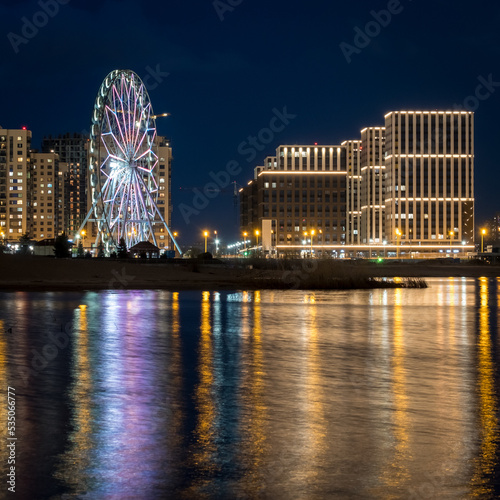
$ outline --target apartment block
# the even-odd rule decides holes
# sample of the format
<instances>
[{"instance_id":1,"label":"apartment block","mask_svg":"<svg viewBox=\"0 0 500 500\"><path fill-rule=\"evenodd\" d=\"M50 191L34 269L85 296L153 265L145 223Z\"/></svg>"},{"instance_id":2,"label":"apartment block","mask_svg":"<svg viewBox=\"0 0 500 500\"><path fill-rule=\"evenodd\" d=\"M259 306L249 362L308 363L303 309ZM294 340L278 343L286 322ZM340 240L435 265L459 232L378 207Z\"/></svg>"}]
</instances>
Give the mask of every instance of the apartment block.
<instances>
[{"instance_id":1,"label":"apartment block","mask_svg":"<svg viewBox=\"0 0 500 500\"><path fill-rule=\"evenodd\" d=\"M472 244L474 240L474 113L464 111L394 111L385 115L386 142L385 147L385 214L386 236L388 241L402 240L422 244L456 243Z\"/></svg>"},{"instance_id":2,"label":"apartment block","mask_svg":"<svg viewBox=\"0 0 500 500\"><path fill-rule=\"evenodd\" d=\"M51 239L56 237L59 232L59 226L58 209L59 205L57 192L59 176L59 156L55 153L46 153L32 152L31 158L32 164L32 226L31 237L36 240Z\"/></svg>"},{"instance_id":3,"label":"apartment block","mask_svg":"<svg viewBox=\"0 0 500 500\"><path fill-rule=\"evenodd\" d=\"M64 218L60 227L60 232L64 231L71 237L75 237L76 233L79 229L87 213L87 152L88 136L80 133L67 133L62 135L45 137L42 142L42 151L46 153L55 153L59 155L59 161L68 165L67 170L64 175L64 190L65 194L64 199Z\"/></svg>"},{"instance_id":4,"label":"apartment block","mask_svg":"<svg viewBox=\"0 0 500 500\"><path fill-rule=\"evenodd\" d=\"M31 233L31 200L32 192L31 181L31 143L32 133L24 128L11 130L0 127L0 236L9 240L18 240L25 233Z\"/></svg>"}]
</instances>

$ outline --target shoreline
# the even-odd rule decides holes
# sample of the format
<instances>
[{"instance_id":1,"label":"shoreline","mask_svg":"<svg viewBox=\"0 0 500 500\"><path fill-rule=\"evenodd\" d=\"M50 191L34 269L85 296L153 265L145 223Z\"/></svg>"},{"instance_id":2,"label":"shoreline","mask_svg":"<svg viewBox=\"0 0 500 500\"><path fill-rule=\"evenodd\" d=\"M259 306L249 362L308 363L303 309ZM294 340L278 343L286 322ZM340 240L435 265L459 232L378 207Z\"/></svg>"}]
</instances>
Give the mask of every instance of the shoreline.
<instances>
[{"instance_id":1,"label":"shoreline","mask_svg":"<svg viewBox=\"0 0 500 500\"><path fill-rule=\"evenodd\" d=\"M418 279L437 278L477 278L481 277L500 278L500 266L465 263L446 263L437 261L419 262L324 261L318 261L319 270L309 271L307 261L285 262L274 262L249 260L242 265L231 261L200 262L194 259L176 263L133 260L56 259L52 258L0 255L0 291L11 292L130 290L169 290L173 291L194 290L247 290L270 289L335 290L379 288L381 285L367 284L367 280L382 278L414 278ZM323 267L336 286L326 286L314 278L324 274Z\"/></svg>"}]
</instances>

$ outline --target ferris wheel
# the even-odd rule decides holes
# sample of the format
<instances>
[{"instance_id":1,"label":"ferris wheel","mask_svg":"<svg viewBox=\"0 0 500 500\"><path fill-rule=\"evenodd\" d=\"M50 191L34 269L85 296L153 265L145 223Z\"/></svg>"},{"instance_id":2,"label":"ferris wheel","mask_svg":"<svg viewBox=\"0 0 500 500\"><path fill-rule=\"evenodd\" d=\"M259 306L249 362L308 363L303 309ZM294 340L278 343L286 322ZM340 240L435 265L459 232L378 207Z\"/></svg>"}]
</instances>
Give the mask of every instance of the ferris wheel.
<instances>
[{"instance_id":1,"label":"ferris wheel","mask_svg":"<svg viewBox=\"0 0 500 500\"><path fill-rule=\"evenodd\" d=\"M93 112L89 148L89 172L92 201L92 206L80 230L90 221L97 224L96 246L102 242L107 253L111 251L124 239L127 249L142 241L152 240L156 246L155 226L161 225L166 229L178 251L182 253L157 205L159 193L158 176L158 164L155 117L147 90L137 74L129 70L115 70L108 75L103 82L97 96Z\"/></svg>"}]
</instances>

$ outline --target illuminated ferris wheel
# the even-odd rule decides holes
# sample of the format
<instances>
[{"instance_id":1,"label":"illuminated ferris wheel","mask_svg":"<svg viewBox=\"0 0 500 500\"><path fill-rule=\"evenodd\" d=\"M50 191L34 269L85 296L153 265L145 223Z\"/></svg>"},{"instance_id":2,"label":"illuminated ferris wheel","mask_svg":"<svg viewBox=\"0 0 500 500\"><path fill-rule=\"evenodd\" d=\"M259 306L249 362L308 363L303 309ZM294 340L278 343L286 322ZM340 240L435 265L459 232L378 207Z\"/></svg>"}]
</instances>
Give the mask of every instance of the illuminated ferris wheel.
<instances>
[{"instance_id":1,"label":"illuminated ferris wheel","mask_svg":"<svg viewBox=\"0 0 500 500\"><path fill-rule=\"evenodd\" d=\"M93 205L84 222L81 229L90 221L97 223L97 232L96 245L102 242L107 252L113 251L123 237L128 249L141 241L152 241L156 246L155 225L161 224L165 227L176 247L180 250L157 205L159 190L157 179L158 158L157 154L155 117L147 90L137 74L129 70L115 70L108 75L103 82L97 96L92 117L89 150L89 171L92 201Z\"/></svg>"}]
</instances>

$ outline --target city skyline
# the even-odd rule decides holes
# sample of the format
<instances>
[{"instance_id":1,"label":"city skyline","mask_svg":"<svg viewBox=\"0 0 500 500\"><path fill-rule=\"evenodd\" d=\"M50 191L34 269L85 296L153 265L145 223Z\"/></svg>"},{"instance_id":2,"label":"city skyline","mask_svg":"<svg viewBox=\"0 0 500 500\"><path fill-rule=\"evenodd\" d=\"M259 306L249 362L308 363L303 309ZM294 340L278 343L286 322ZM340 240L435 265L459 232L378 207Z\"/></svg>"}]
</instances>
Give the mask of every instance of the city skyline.
<instances>
[{"instance_id":1,"label":"city skyline","mask_svg":"<svg viewBox=\"0 0 500 500\"><path fill-rule=\"evenodd\" d=\"M315 2L298 17L297 8L284 2L242 2L234 6L200 2L194 8L182 4L151 8L128 1L117 11L115 2L74 1L57 3L56 15L45 14L38 2L1 3L5 61L0 88L4 96L0 124L10 130L24 125L33 130L35 148L40 145L44 136L90 130L90 116L97 89L104 75L114 68L129 68L137 72L148 86L156 112L170 112L172 116L158 121L158 133L169 138L174 149L172 225L189 241L198 238L204 228L221 229L217 221L226 218L225 229L236 237L238 220L230 189L211 200L209 207L185 224L178 208L181 203L190 204L194 194L187 188L202 187L211 180L210 172L222 172L229 162L237 162L239 167L230 179L243 186L255 167L280 144L337 143L345 137L356 137L365 124L382 125L379 117L390 109L453 109L456 105L476 112L476 190L478 219L495 211L496 162L493 148L497 132L495 125L500 103L496 93L499 78L492 63L497 53L499 8L483 2L473 12L465 2L447 4L399 2L366 2L336 6L323 1ZM117 35L117 25L132 21L140 34L144 32L146 47L139 47L136 40L125 40L111 52L105 48ZM295 116L267 143L249 144L275 118L274 110ZM85 36L95 23L103 28L99 39ZM34 19L39 23L30 39L22 34ZM384 75L386 70L392 72L388 78L365 78L369 75ZM117 21L112 26L104 23L112 14Z\"/></svg>"}]
</instances>

